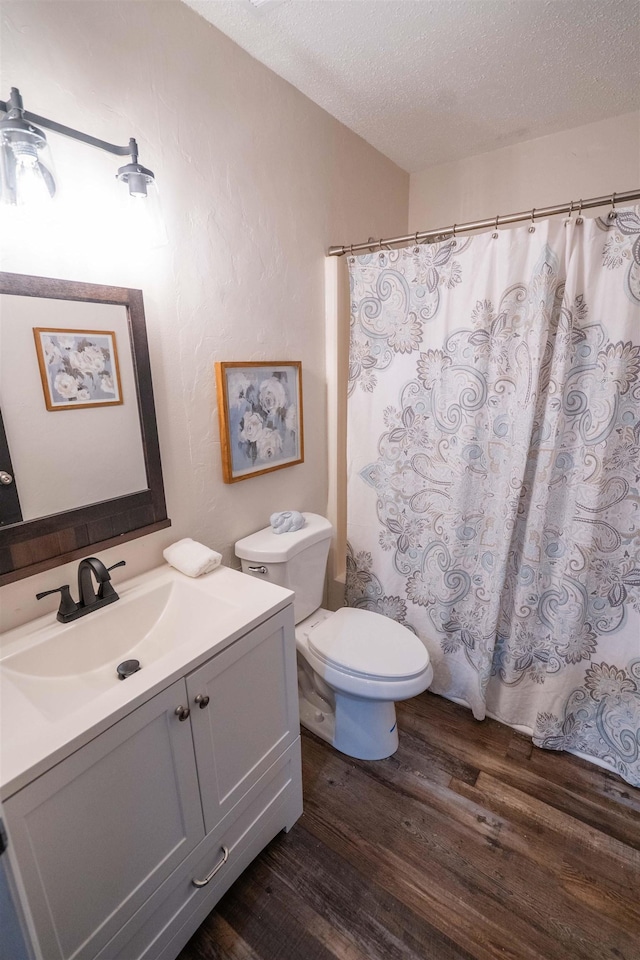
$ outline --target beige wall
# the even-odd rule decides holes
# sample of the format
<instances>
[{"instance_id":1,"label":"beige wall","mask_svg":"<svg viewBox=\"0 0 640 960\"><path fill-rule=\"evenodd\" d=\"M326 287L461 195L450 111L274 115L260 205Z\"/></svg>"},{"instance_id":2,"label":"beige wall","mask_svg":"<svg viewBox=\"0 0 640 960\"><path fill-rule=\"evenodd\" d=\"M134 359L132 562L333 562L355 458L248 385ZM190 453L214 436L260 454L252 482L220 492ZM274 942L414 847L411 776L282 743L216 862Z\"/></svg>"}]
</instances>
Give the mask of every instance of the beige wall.
<instances>
[{"instance_id":1,"label":"beige wall","mask_svg":"<svg viewBox=\"0 0 640 960\"><path fill-rule=\"evenodd\" d=\"M432 167L411 176L409 218L409 231L432 229L537 207L549 206L580 199L640 188L640 113L636 112L597 122L457 161ZM589 216L599 215L602 211L592 211Z\"/></svg>"},{"instance_id":2,"label":"beige wall","mask_svg":"<svg viewBox=\"0 0 640 960\"><path fill-rule=\"evenodd\" d=\"M233 563L233 541L267 523L271 511L287 508L325 512L328 493L324 310L324 253L329 244L404 232L406 225L409 176L178 2L52 2L3 3L1 98L7 98L10 86L20 87L27 109L116 143L137 136L141 161L157 172L170 244L152 252L131 248L116 199L115 158L51 134L61 192L35 231L7 230L0 261L3 270L142 288L144 294L164 472L171 529L106 552L105 561L127 560L127 576L161 563L161 549L173 540L190 535L223 552L226 563ZM305 464L232 485L222 484L213 364L215 360L301 359L304 369ZM37 604L34 593L73 580L75 563L6 587L0 593L1 622L7 626L55 609L55 597Z\"/></svg>"}]
</instances>

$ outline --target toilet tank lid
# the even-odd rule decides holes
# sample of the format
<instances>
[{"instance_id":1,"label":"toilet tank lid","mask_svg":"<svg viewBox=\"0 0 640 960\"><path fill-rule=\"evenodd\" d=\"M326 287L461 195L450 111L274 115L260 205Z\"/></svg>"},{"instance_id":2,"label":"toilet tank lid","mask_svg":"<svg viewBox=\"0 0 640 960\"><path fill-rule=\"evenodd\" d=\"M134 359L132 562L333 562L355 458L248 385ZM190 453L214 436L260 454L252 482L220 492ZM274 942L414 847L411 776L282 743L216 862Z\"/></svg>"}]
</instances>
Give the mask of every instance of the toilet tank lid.
<instances>
[{"instance_id":1,"label":"toilet tank lid","mask_svg":"<svg viewBox=\"0 0 640 960\"><path fill-rule=\"evenodd\" d=\"M280 534L276 534L270 526L265 528L238 541L235 545L235 555L241 559L265 562L286 562L308 547L316 543L331 537L333 530L331 523L324 517L311 513L302 513L306 524L299 530Z\"/></svg>"}]
</instances>

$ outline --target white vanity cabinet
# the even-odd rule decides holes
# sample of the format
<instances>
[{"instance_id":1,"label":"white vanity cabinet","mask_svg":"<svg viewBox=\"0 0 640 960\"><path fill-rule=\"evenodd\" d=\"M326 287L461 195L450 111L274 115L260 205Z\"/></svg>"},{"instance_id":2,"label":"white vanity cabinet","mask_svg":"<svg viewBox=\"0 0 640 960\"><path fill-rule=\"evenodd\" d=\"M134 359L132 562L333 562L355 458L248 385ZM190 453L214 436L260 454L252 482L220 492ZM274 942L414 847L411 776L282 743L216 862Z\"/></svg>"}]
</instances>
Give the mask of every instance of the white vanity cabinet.
<instances>
[{"instance_id":1,"label":"white vanity cabinet","mask_svg":"<svg viewBox=\"0 0 640 960\"><path fill-rule=\"evenodd\" d=\"M38 960L172 960L226 889L269 840L282 829L289 829L302 811L298 712L293 613L291 604L161 691L13 795L3 804L13 871Z\"/></svg>"}]
</instances>

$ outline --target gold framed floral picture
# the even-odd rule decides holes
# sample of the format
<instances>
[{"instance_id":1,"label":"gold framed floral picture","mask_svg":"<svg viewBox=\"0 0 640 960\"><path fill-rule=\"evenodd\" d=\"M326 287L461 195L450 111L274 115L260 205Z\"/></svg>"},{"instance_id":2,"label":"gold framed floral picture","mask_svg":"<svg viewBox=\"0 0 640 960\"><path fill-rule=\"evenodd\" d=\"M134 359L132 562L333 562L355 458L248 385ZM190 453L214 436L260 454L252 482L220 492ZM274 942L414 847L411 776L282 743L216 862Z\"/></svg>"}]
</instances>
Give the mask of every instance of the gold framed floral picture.
<instances>
[{"instance_id":1,"label":"gold framed floral picture","mask_svg":"<svg viewBox=\"0 0 640 960\"><path fill-rule=\"evenodd\" d=\"M117 352L115 331L33 328L36 348L46 407L50 411L75 409L122 404L123 400Z\"/></svg>"},{"instance_id":2,"label":"gold framed floral picture","mask_svg":"<svg viewBox=\"0 0 640 960\"><path fill-rule=\"evenodd\" d=\"M224 483L231 483L304 462L302 401L302 380L301 361L284 361L280 362L216 362L216 380Z\"/></svg>"}]
</instances>

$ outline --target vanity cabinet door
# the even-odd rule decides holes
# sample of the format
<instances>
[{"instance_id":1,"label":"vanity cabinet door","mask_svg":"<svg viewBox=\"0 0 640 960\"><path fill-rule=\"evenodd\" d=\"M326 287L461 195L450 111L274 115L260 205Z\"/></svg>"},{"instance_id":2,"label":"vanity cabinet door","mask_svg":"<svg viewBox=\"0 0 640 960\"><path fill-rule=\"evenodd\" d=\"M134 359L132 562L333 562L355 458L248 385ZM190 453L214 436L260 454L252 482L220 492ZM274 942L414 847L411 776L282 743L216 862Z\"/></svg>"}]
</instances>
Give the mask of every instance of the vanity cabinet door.
<instances>
[{"instance_id":1,"label":"vanity cabinet door","mask_svg":"<svg viewBox=\"0 0 640 960\"><path fill-rule=\"evenodd\" d=\"M174 711L180 705L186 706L186 682L179 680L10 798L4 808L16 869L19 874L42 960L83 960L94 957L204 836L190 723L181 721Z\"/></svg>"},{"instance_id":2,"label":"vanity cabinet door","mask_svg":"<svg viewBox=\"0 0 640 960\"><path fill-rule=\"evenodd\" d=\"M300 734L299 721L293 606L289 606L241 638L187 677L187 687L206 832L211 831L226 814Z\"/></svg>"}]
</instances>

